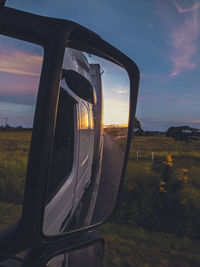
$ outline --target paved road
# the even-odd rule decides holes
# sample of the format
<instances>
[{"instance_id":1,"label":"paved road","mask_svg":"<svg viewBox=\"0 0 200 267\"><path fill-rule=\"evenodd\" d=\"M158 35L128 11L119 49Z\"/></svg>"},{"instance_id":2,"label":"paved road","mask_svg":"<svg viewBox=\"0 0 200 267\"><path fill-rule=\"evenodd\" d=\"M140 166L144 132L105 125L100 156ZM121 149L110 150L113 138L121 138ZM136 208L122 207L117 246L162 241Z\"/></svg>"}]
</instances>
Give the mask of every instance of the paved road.
<instances>
[{"instance_id":1,"label":"paved road","mask_svg":"<svg viewBox=\"0 0 200 267\"><path fill-rule=\"evenodd\" d=\"M115 205L117 195L121 176L123 164L123 156L118 147L110 136L104 134L104 144L103 157L102 170L100 184L99 191L92 221L92 224L103 220L109 216L113 209Z\"/></svg>"}]
</instances>

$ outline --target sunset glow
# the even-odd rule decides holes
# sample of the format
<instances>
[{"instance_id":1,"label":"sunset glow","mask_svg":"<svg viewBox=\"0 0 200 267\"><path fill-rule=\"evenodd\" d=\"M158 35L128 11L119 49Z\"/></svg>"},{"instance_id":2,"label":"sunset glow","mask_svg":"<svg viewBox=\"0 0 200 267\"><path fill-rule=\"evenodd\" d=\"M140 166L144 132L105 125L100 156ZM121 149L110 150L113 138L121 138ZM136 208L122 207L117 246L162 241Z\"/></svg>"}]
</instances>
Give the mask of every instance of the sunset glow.
<instances>
[{"instance_id":1,"label":"sunset glow","mask_svg":"<svg viewBox=\"0 0 200 267\"><path fill-rule=\"evenodd\" d=\"M82 6L81 12L77 13L77 2L71 2L67 6L64 0L59 0L55 10L55 3L51 0L45 8L42 4L30 4L29 11L38 14L72 20L84 25L118 48L137 63L141 73L140 87L136 115L144 130L157 130L166 131L170 126L186 124L192 127L199 127L199 105L200 99L199 86L200 82L199 67L200 56L199 52L200 42L200 2L196 0L172 0L160 1L156 0L128 1L125 6L123 2L113 0L92 5L86 2ZM34 103L40 70L36 67L37 61L41 61L42 53L32 46L30 50L21 48L25 45L18 45L11 49L11 41L1 41L0 46L0 77L1 81L0 100L26 104ZM88 57L91 63L99 63L104 71L102 75L105 98L113 100L105 110L104 123L114 122L119 123L123 119L120 113L125 113L122 103L127 102L124 98L129 92L128 78L119 71L119 67L101 59L98 61L93 57ZM113 106L116 116L106 114L113 102L118 103L119 109ZM7 59L10 52L17 60L19 66L10 63ZM23 10L23 4L19 1L11 2L10 6ZM26 57L27 52L34 63L31 68ZM23 77L23 85L18 81ZM15 87L13 87L10 78L10 74Z\"/></svg>"},{"instance_id":2,"label":"sunset glow","mask_svg":"<svg viewBox=\"0 0 200 267\"><path fill-rule=\"evenodd\" d=\"M119 100L110 98L105 98L104 101L104 114L103 123L104 125L115 124L123 124L127 125L128 119L128 115L129 107L127 102L123 102Z\"/></svg>"},{"instance_id":3,"label":"sunset glow","mask_svg":"<svg viewBox=\"0 0 200 267\"><path fill-rule=\"evenodd\" d=\"M1 47L0 60L0 71L3 72L14 74L25 75L36 76L40 76L41 66L43 58L42 56L30 54L25 52L14 49L10 51Z\"/></svg>"}]
</instances>

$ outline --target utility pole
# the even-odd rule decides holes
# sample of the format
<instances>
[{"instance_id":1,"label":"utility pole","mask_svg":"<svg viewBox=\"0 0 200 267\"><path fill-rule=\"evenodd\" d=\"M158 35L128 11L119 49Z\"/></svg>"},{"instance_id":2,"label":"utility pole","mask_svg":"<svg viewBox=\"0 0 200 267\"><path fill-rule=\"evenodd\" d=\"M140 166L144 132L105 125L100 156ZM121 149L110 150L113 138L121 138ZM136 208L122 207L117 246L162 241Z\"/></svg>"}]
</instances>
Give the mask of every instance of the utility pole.
<instances>
[{"instance_id":1,"label":"utility pole","mask_svg":"<svg viewBox=\"0 0 200 267\"><path fill-rule=\"evenodd\" d=\"M7 117L3 118L5 119L5 126L7 126L8 118Z\"/></svg>"},{"instance_id":2,"label":"utility pole","mask_svg":"<svg viewBox=\"0 0 200 267\"><path fill-rule=\"evenodd\" d=\"M152 162L154 159L154 152L153 151L151 152L152 156Z\"/></svg>"}]
</instances>

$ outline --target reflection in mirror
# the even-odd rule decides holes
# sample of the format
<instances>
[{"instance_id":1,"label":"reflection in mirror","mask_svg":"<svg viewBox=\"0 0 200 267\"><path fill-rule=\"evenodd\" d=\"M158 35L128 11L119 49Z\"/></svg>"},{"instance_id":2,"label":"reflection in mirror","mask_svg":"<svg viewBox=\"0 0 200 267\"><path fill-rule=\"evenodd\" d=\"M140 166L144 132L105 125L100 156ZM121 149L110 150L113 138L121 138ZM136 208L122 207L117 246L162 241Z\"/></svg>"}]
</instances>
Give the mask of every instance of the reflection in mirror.
<instances>
[{"instance_id":1,"label":"reflection in mirror","mask_svg":"<svg viewBox=\"0 0 200 267\"><path fill-rule=\"evenodd\" d=\"M100 267L102 266L103 256L103 246L101 242L95 242L95 243L85 247L73 251L60 254L50 260L49 261L46 265L46 266L51 267L75 267L79 266L96 267Z\"/></svg>"},{"instance_id":2,"label":"reflection in mirror","mask_svg":"<svg viewBox=\"0 0 200 267\"><path fill-rule=\"evenodd\" d=\"M23 201L25 177L31 137L34 113L39 82L43 56L43 50L39 46L3 36L0 36L0 122L0 215L0 230L5 228L18 221L21 215Z\"/></svg>"},{"instance_id":3,"label":"reflection in mirror","mask_svg":"<svg viewBox=\"0 0 200 267\"><path fill-rule=\"evenodd\" d=\"M83 76L89 81L96 96L96 104L85 100L87 96L83 99L76 94L76 90L68 87L66 81L62 76L60 87L60 92L56 124L49 174L43 228L45 235L55 235L84 228L103 221L110 215L115 205L121 177L125 151L129 111L129 81L127 73L121 67L101 58L72 49L67 48L64 57L63 69L75 71ZM74 75L69 79L73 80Z\"/></svg>"}]
</instances>

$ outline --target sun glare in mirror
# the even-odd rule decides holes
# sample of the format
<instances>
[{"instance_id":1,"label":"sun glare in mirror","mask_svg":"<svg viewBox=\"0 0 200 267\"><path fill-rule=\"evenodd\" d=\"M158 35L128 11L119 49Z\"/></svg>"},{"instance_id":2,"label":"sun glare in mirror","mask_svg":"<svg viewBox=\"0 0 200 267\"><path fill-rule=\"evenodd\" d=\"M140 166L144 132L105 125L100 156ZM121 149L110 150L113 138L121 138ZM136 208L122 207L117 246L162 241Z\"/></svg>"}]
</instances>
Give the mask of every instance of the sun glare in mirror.
<instances>
[{"instance_id":1,"label":"sun glare in mirror","mask_svg":"<svg viewBox=\"0 0 200 267\"><path fill-rule=\"evenodd\" d=\"M128 122L129 106L129 81L128 77L127 72L120 67L108 61L93 55L89 55L85 53L85 55L90 63L92 65L98 62L101 72L103 95L104 100L103 105L103 124L105 127L110 126L122 126L127 127Z\"/></svg>"}]
</instances>

